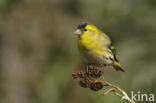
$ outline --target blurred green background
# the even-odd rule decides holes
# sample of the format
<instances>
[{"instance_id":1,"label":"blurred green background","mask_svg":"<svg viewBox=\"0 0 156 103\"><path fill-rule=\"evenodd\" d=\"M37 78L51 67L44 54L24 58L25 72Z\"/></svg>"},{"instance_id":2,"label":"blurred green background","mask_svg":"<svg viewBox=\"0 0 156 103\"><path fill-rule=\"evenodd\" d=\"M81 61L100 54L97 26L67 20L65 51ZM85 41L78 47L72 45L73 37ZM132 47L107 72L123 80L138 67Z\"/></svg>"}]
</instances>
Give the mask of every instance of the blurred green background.
<instances>
[{"instance_id":1,"label":"blurred green background","mask_svg":"<svg viewBox=\"0 0 156 103\"><path fill-rule=\"evenodd\" d=\"M106 88L98 92L94 92L89 89L85 89L78 86L78 82L72 78L71 73L81 70L84 70L84 63L78 52L77 46L76 37L73 33L79 23L83 21L87 21L94 24L108 34L116 48L120 62L126 71L125 73L117 72L111 67L104 70L104 75L105 79L117 85L127 92L130 96L132 89L136 94L139 90L141 93L154 94L156 93L156 0L0 0L0 103L121 103L120 98L111 93L101 99L97 99L97 96L104 92Z\"/></svg>"}]
</instances>

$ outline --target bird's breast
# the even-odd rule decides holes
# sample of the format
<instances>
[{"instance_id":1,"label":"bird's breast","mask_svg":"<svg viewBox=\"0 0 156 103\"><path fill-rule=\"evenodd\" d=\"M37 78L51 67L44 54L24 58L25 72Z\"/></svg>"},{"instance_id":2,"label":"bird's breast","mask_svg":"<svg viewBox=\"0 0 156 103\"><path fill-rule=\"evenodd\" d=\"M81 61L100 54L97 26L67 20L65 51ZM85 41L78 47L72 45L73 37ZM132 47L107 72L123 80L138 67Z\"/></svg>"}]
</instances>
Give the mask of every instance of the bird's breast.
<instances>
[{"instance_id":1,"label":"bird's breast","mask_svg":"<svg viewBox=\"0 0 156 103\"><path fill-rule=\"evenodd\" d=\"M106 46L105 48L105 44L104 41L101 41L97 39L93 39L87 38L89 39L85 38L85 39L80 38L82 39L78 41L78 44L79 50L81 54L88 63L90 63L100 65L106 65L111 64L112 60L111 62L108 57L112 55L108 52Z\"/></svg>"}]
</instances>

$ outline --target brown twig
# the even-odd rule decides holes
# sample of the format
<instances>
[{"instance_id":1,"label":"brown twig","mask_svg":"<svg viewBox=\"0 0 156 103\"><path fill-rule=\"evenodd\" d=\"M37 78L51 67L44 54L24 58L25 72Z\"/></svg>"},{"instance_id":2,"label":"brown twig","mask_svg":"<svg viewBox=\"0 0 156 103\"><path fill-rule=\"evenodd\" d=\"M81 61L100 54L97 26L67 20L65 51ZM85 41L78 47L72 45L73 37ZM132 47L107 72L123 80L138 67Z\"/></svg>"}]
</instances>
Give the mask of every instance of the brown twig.
<instances>
[{"instance_id":1,"label":"brown twig","mask_svg":"<svg viewBox=\"0 0 156 103\"><path fill-rule=\"evenodd\" d=\"M115 91L115 88L111 88L99 96L99 98L102 96L104 96L111 92Z\"/></svg>"},{"instance_id":2,"label":"brown twig","mask_svg":"<svg viewBox=\"0 0 156 103\"><path fill-rule=\"evenodd\" d=\"M102 73L99 69L95 68L91 67L93 68L89 67L91 68L88 68L86 72L82 71L77 72L72 74L73 78L76 79L80 79L79 84L81 87L85 88L89 88L94 91L98 91L102 89L105 86L107 86L112 87L105 92L98 97L100 97L104 96L110 93L110 92L114 92L113 93L121 98L121 100L125 100L129 102L130 103L135 103L134 101L130 99L128 95L119 87L106 81L105 80L102 74L100 73ZM92 79L95 78L99 78L102 77L102 80Z\"/></svg>"},{"instance_id":3,"label":"brown twig","mask_svg":"<svg viewBox=\"0 0 156 103\"><path fill-rule=\"evenodd\" d=\"M100 98L102 96L104 96L111 92L115 92L113 93L118 96L123 100L125 100L129 102L130 103L136 103L134 101L130 99L126 93L120 88L119 87L104 80L104 78L102 75L102 82L106 84L111 87L113 88L111 88L105 92L101 95L100 94ZM122 93L122 95L117 92L118 91Z\"/></svg>"}]
</instances>

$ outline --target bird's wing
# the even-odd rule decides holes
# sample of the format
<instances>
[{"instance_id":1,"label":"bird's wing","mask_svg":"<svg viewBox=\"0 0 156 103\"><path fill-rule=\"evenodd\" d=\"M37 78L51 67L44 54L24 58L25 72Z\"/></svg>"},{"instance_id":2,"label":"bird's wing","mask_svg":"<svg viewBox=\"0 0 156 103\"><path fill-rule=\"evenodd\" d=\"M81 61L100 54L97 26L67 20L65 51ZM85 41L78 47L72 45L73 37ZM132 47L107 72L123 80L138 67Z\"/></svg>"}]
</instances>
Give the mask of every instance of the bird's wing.
<instances>
[{"instance_id":1,"label":"bird's wing","mask_svg":"<svg viewBox=\"0 0 156 103\"><path fill-rule=\"evenodd\" d=\"M118 62L119 60L117 58L117 54L115 48L112 44L113 43L109 43L108 45L107 43L107 48L112 51L113 57L114 55L114 60Z\"/></svg>"},{"instance_id":2,"label":"bird's wing","mask_svg":"<svg viewBox=\"0 0 156 103\"><path fill-rule=\"evenodd\" d=\"M117 62L120 61L117 59L117 53L116 53L115 47L112 45L111 40L106 34L102 32L101 30L99 35L102 36L108 50L108 52L111 52L113 56L115 61L117 61ZM100 35L101 34L101 35ZM100 38L101 38L101 37Z\"/></svg>"}]
</instances>

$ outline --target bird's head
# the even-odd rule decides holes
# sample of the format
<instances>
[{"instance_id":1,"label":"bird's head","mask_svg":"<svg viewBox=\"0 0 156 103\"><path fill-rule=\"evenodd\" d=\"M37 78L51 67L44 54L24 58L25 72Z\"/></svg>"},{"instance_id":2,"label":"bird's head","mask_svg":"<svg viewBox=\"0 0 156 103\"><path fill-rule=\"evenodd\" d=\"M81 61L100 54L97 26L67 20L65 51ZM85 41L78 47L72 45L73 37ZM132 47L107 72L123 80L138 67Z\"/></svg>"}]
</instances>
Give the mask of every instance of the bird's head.
<instances>
[{"instance_id":1,"label":"bird's head","mask_svg":"<svg viewBox=\"0 0 156 103\"><path fill-rule=\"evenodd\" d=\"M98 30L95 26L86 22L84 22L80 23L77 27L77 30L73 33L79 36L80 37L84 34L88 32L91 32L88 34L97 34Z\"/></svg>"}]
</instances>

